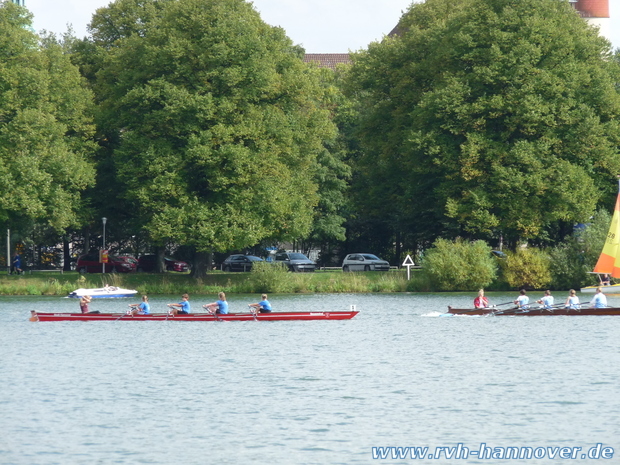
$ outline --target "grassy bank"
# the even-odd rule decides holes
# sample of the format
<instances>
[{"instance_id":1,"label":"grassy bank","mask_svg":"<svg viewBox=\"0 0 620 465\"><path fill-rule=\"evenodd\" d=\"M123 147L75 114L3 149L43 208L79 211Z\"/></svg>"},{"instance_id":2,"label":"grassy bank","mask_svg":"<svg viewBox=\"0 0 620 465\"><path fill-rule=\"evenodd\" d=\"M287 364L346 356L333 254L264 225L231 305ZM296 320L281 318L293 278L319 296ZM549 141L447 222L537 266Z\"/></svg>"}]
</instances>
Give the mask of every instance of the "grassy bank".
<instances>
[{"instance_id":1,"label":"grassy bank","mask_svg":"<svg viewBox=\"0 0 620 465\"><path fill-rule=\"evenodd\" d=\"M20 275L0 275L0 295L54 295L63 296L78 288L96 288L108 285L138 290L142 294L178 294L186 292L195 295L208 295L223 291L229 293L361 293L384 292L402 292L415 289L415 280L407 282L406 271L351 273L344 273L340 271L318 271L314 273L225 273L216 271L209 273L205 279L195 279L187 274L170 273L160 274L143 273L123 274L95 274L81 275L76 272L51 272Z\"/></svg>"}]
</instances>

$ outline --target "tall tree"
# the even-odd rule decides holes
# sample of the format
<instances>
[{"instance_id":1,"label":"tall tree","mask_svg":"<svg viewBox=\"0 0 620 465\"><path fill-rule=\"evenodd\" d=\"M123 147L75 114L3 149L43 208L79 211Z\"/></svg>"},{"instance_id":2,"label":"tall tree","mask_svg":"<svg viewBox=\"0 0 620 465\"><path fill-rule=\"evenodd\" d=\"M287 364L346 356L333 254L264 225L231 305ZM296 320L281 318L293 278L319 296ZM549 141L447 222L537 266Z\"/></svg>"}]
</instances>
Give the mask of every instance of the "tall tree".
<instances>
[{"instance_id":1,"label":"tall tree","mask_svg":"<svg viewBox=\"0 0 620 465\"><path fill-rule=\"evenodd\" d=\"M320 105L323 91L317 72L305 66L299 56L299 51L280 29L266 25L250 4L240 0L118 0L109 6L97 11L90 26L93 37L91 44L82 44L83 50L96 49L95 60L82 59L82 65L95 80L94 85L101 111L100 127L109 158L115 169L119 194L130 203L154 242L174 241L194 247L203 252L237 249L253 245L265 238L287 239L306 236L309 232L318 200L316 174L318 156L324 153L324 142L335 137L336 132L328 111Z\"/></svg>"},{"instance_id":2,"label":"tall tree","mask_svg":"<svg viewBox=\"0 0 620 465\"><path fill-rule=\"evenodd\" d=\"M59 232L76 223L81 204L80 192L93 181L94 172L90 161L93 151L92 95L85 85L77 67L72 64L60 45L50 37L41 39L30 30L31 16L25 9L9 2L3 2L0 6L0 219L13 227L17 224L25 227L37 221Z\"/></svg>"},{"instance_id":3,"label":"tall tree","mask_svg":"<svg viewBox=\"0 0 620 465\"><path fill-rule=\"evenodd\" d=\"M360 104L360 132L365 152L356 165L366 209L392 219L391 223L425 240L440 236L498 237L545 240L550 229L558 230L558 224L583 221L593 213L602 195L613 192L613 176L619 172L620 100L616 86L620 79L618 61L612 60L609 43L583 21L567 2L554 0L431 0L412 6L399 23L401 35L370 46L368 50L357 54L351 75L351 91Z\"/></svg>"}]
</instances>

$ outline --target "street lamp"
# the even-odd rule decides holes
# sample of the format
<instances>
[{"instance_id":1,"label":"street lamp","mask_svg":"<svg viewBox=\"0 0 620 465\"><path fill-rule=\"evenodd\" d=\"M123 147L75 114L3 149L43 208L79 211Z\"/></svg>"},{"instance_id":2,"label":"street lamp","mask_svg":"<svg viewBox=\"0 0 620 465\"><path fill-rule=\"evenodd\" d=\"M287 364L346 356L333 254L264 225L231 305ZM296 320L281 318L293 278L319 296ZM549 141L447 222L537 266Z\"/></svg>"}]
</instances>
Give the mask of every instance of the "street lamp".
<instances>
[{"instance_id":1,"label":"street lamp","mask_svg":"<svg viewBox=\"0 0 620 465\"><path fill-rule=\"evenodd\" d=\"M104 275L105 271L105 262L103 258L103 254L105 250L106 244L105 234L105 230L107 219L106 217L102 217L103 229L103 239L102 258L102 272Z\"/></svg>"}]
</instances>

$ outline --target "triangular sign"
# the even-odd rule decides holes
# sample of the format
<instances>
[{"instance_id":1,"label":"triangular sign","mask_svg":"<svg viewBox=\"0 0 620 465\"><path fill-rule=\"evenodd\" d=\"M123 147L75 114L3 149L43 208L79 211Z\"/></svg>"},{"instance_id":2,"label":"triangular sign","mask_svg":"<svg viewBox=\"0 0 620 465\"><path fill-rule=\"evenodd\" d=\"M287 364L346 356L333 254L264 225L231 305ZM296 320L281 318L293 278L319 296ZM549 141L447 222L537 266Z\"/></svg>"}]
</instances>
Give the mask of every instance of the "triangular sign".
<instances>
[{"instance_id":1,"label":"triangular sign","mask_svg":"<svg viewBox=\"0 0 620 465\"><path fill-rule=\"evenodd\" d=\"M407 255L402 265L403 266L415 266L415 265L410 255Z\"/></svg>"}]
</instances>

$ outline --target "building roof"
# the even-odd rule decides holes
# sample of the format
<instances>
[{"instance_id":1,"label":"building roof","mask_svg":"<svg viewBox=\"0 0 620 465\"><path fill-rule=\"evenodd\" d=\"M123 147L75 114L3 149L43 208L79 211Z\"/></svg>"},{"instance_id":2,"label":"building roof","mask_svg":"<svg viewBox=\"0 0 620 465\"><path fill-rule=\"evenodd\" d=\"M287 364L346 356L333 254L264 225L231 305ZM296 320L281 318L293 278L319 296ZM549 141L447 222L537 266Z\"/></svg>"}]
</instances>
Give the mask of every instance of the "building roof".
<instances>
[{"instance_id":1,"label":"building roof","mask_svg":"<svg viewBox=\"0 0 620 465\"><path fill-rule=\"evenodd\" d=\"M335 70L338 64L350 64L351 62L350 55L347 53L332 53L330 54L305 54L304 58L304 62L309 63L316 62L318 66L322 68L329 68Z\"/></svg>"}]
</instances>

